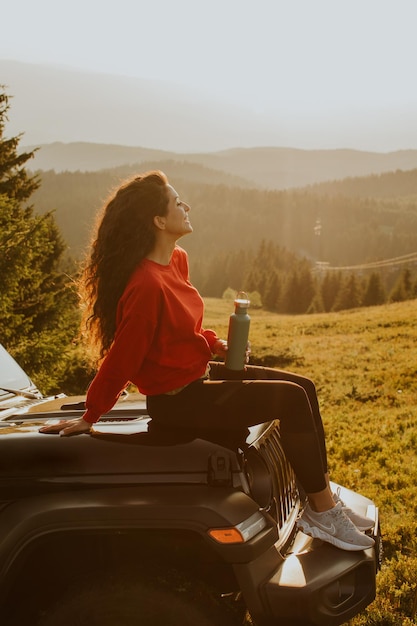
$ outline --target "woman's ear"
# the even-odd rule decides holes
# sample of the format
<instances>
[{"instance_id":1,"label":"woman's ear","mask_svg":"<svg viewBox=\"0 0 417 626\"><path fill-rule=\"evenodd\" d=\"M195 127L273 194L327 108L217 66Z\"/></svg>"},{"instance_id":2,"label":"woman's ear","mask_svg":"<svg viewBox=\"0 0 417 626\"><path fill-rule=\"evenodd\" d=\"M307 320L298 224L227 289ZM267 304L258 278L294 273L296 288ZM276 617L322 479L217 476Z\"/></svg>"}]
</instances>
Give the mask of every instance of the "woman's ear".
<instances>
[{"instance_id":1,"label":"woman's ear","mask_svg":"<svg viewBox=\"0 0 417 626\"><path fill-rule=\"evenodd\" d=\"M165 229L166 221L164 216L162 216L156 215L158 216L154 216L153 220L154 224L158 229L163 230Z\"/></svg>"}]
</instances>

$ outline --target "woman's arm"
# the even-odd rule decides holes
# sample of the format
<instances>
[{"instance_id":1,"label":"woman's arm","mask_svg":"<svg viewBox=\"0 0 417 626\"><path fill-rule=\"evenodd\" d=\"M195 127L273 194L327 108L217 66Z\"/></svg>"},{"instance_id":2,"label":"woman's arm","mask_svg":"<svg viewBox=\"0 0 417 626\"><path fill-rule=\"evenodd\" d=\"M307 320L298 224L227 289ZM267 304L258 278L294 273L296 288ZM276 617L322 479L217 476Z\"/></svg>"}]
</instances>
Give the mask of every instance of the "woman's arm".
<instances>
[{"instance_id":1,"label":"woman's arm","mask_svg":"<svg viewBox=\"0 0 417 626\"><path fill-rule=\"evenodd\" d=\"M111 410L120 395L139 370L152 342L156 324L158 301L159 296L157 290L147 289L145 295L142 288L137 286L123 297L123 305L114 342L100 366L98 371L87 392L86 401L86 411L81 418L65 420L53 425L42 427L39 432L46 433L53 433L65 436L89 432L93 423L97 422L101 415ZM144 304L144 298L146 294L146 308Z\"/></svg>"}]
</instances>

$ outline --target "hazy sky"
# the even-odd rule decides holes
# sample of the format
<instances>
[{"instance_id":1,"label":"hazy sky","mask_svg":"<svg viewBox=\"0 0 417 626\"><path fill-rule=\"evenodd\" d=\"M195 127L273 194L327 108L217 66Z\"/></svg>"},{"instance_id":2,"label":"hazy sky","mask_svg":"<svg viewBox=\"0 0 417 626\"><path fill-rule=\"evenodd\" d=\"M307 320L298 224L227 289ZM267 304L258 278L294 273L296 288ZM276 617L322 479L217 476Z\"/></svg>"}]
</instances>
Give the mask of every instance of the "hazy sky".
<instances>
[{"instance_id":1,"label":"hazy sky","mask_svg":"<svg viewBox=\"0 0 417 626\"><path fill-rule=\"evenodd\" d=\"M233 103L266 115L290 113L305 117L315 115L324 119L343 113L351 115L382 113L395 108L399 117L413 115L417 108L416 62L417 58L417 0L115 0L70 0L15 0L6 2L1 11L0 58L40 63L63 64L71 67L173 82L207 93L213 98ZM417 132L408 145L399 145L392 148L417 148Z\"/></svg>"}]
</instances>

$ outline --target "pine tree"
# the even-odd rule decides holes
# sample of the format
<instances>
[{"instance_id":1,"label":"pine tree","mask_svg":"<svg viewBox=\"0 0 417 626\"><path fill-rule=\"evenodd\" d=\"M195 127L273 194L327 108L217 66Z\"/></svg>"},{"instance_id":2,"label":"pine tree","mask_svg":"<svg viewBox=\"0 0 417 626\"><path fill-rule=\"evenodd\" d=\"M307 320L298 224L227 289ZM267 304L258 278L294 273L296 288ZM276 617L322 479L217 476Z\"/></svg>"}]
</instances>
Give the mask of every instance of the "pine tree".
<instances>
[{"instance_id":1,"label":"pine tree","mask_svg":"<svg viewBox=\"0 0 417 626\"><path fill-rule=\"evenodd\" d=\"M11 199L21 202L28 199L39 186L40 182L37 176L29 176L24 166L29 159L33 158L35 151L18 154L17 150L21 135L11 138L5 139L4 134L5 127L8 120L7 114L10 108L9 98L4 90L4 86L0 85L0 195L4 195Z\"/></svg>"},{"instance_id":2,"label":"pine tree","mask_svg":"<svg viewBox=\"0 0 417 626\"><path fill-rule=\"evenodd\" d=\"M357 277L354 273L351 273L345 280L341 288L334 306L335 311L345 310L359 307L362 299L360 286Z\"/></svg>"},{"instance_id":3,"label":"pine tree","mask_svg":"<svg viewBox=\"0 0 417 626\"><path fill-rule=\"evenodd\" d=\"M266 286L264 295L262 299L262 303L266 310L274 312L278 311L278 306L281 290L281 286L279 278L277 271L272 271L269 276Z\"/></svg>"},{"instance_id":4,"label":"pine tree","mask_svg":"<svg viewBox=\"0 0 417 626\"><path fill-rule=\"evenodd\" d=\"M330 312L333 308L336 301L341 288L342 282L341 272L327 272L324 277L321 284L321 299L325 312Z\"/></svg>"},{"instance_id":5,"label":"pine tree","mask_svg":"<svg viewBox=\"0 0 417 626\"><path fill-rule=\"evenodd\" d=\"M304 312L300 310L300 279L298 271L295 269L287 275L287 279L284 287L280 304L281 313L296 314Z\"/></svg>"},{"instance_id":6,"label":"pine tree","mask_svg":"<svg viewBox=\"0 0 417 626\"><path fill-rule=\"evenodd\" d=\"M411 276L411 272L409 268L405 268L401 273L391 292L390 297L390 302L399 302L414 298L413 290L413 286Z\"/></svg>"},{"instance_id":7,"label":"pine tree","mask_svg":"<svg viewBox=\"0 0 417 626\"><path fill-rule=\"evenodd\" d=\"M381 277L380 273L372 272L366 285L363 299L362 304L364 306L372 306L379 305L383 304L386 300L386 295L384 287L382 283Z\"/></svg>"},{"instance_id":8,"label":"pine tree","mask_svg":"<svg viewBox=\"0 0 417 626\"><path fill-rule=\"evenodd\" d=\"M2 322L0 329L0 340L46 393L56 388L67 364L68 349L78 329L79 319L76 295L70 279L62 268L65 245L51 214L37 215L27 201L40 184L37 177L29 175L24 166L34 153L17 154L20 136L9 139L5 138L4 133L10 99L0 86L0 314Z\"/></svg>"},{"instance_id":9,"label":"pine tree","mask_svg":"<svg viewBox=\"0 0 417 626\"><path fill-rule=\"evenodd\" d=\"M310 267L304 263L299 272L299 313L306 313L309 309L315 296L316 291L316 287Z\"/></svg>"}]
</instances>

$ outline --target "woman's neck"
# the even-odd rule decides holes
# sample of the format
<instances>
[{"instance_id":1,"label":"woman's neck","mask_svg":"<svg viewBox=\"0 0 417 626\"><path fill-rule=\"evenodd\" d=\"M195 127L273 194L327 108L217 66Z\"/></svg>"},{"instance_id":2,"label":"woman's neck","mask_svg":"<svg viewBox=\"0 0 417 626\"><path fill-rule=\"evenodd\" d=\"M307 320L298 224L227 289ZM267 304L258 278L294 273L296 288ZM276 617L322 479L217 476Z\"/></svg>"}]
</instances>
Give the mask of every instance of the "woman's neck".
<instances>
[{"instance_id":1,"label":"woman's neck","mask_svg":"<svg viewBox=\"0 0 417 626\"><path fill-rule=\"evenodd\" d=\"M152 261L161 265L169 265L175 245L175 243L169 242L165 242L157 241L154 247L151 251L146 257L148 259Z\"/></svg>"}]
</instances>

